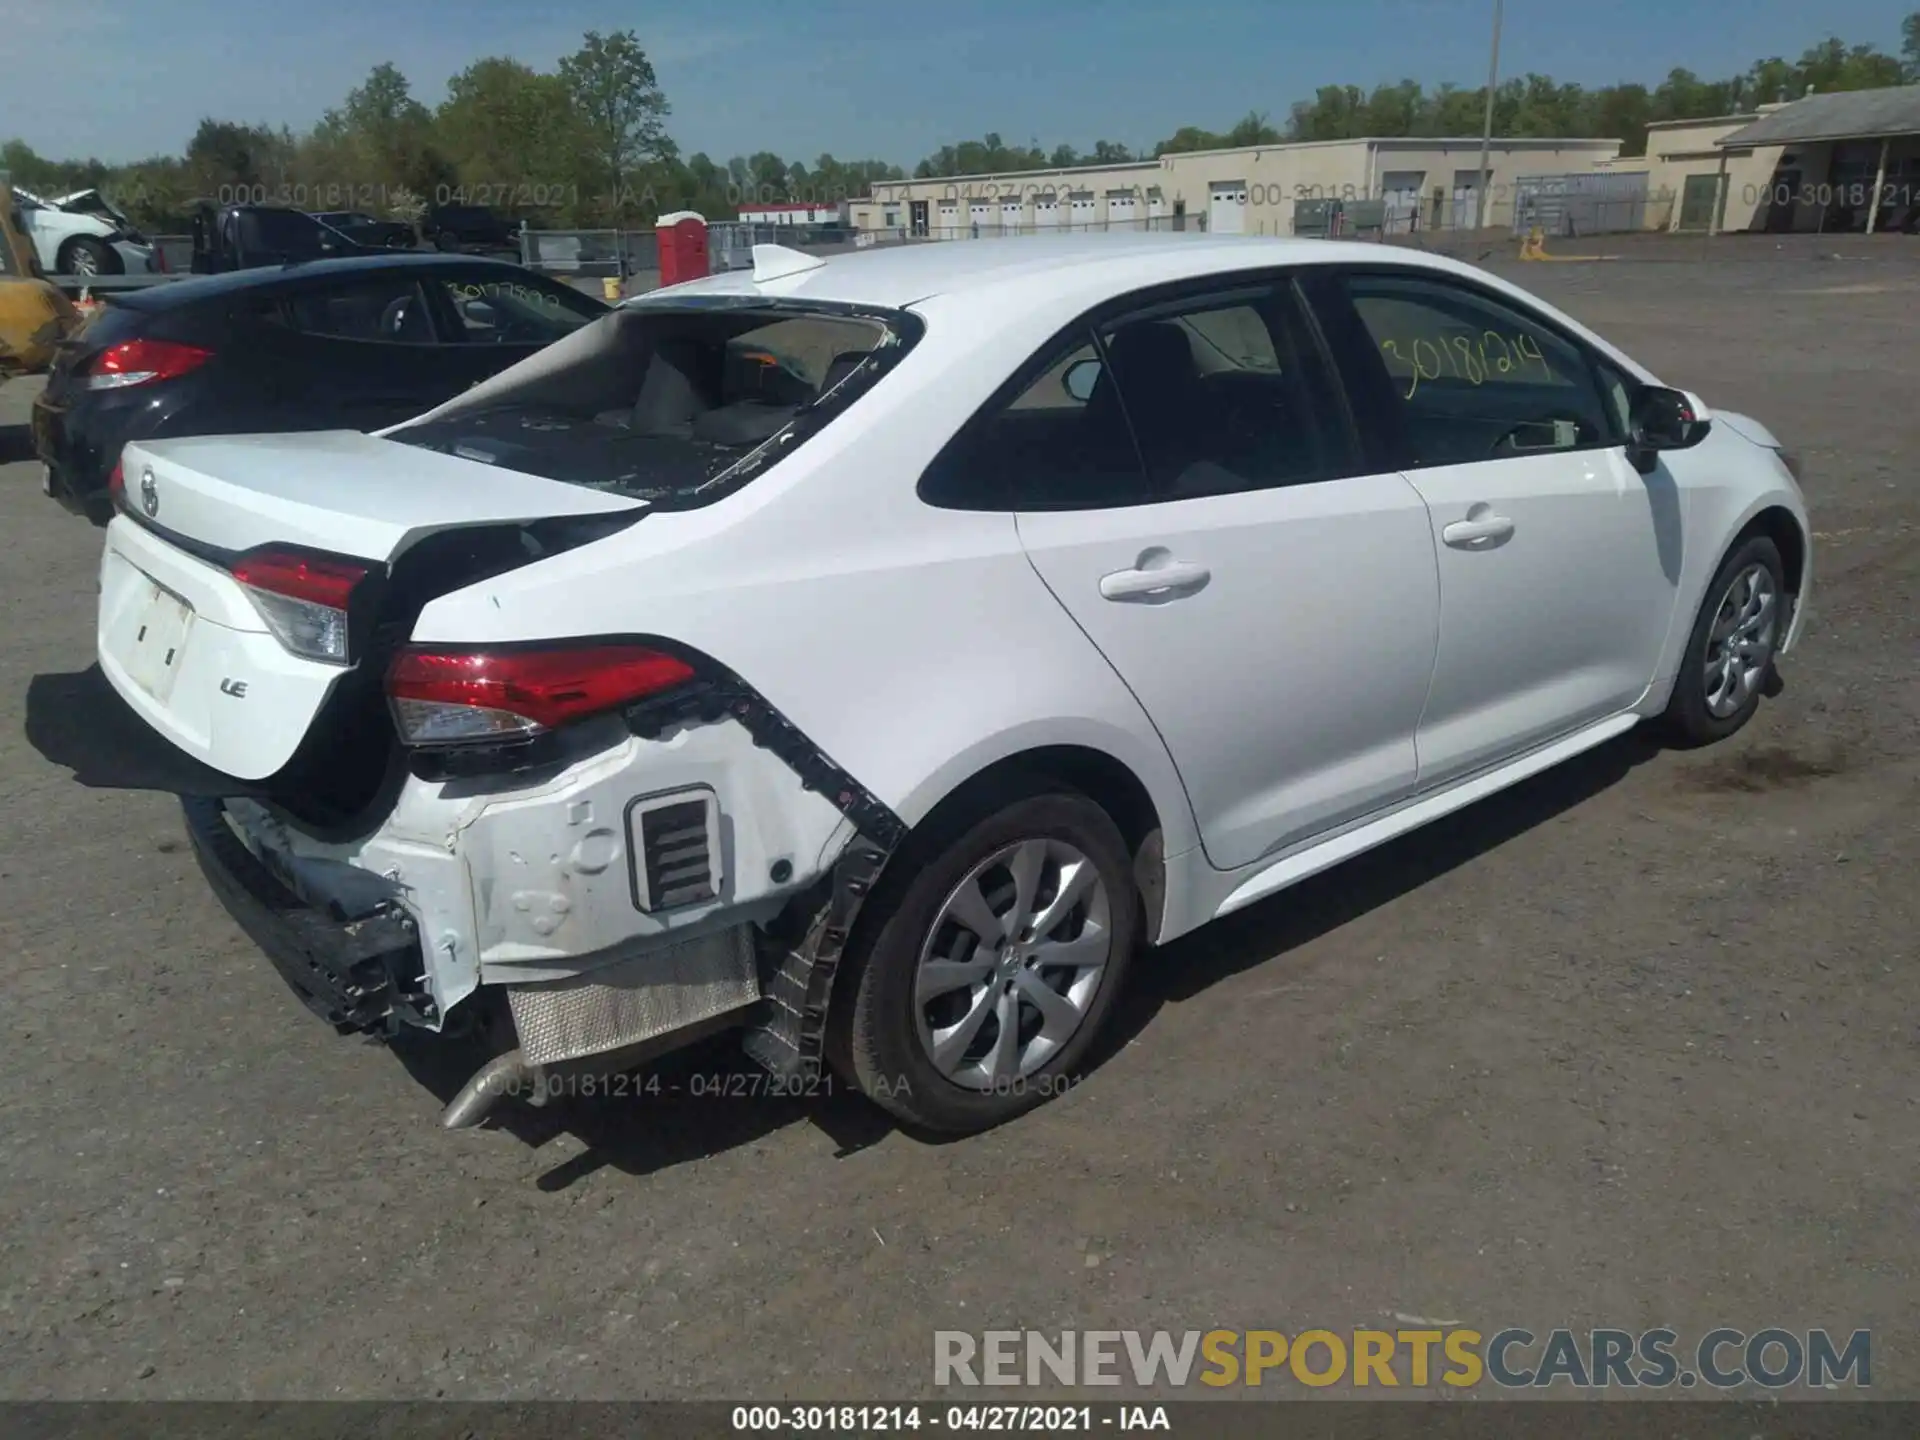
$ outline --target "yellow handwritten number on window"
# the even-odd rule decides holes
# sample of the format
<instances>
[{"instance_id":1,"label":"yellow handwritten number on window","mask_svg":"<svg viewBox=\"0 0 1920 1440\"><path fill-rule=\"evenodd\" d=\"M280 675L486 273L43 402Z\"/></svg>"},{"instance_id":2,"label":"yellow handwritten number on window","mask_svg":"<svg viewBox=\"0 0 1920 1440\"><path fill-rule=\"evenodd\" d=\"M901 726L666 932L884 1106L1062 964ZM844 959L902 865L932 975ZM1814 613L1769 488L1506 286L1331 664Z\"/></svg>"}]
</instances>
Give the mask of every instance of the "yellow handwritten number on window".
<instances>
[{"instance_id":1,"label":"yellow handwritten number on window","mask_svg":"<svg viewBox=\"0 0 1920 1440\"><path fill-rule=\"evenodd\" d=\"M1521 331L1507 337L1490 328L1477 337L1462 333L1433 338L1386 338L1379 341L1380 353L1400 363L1396 372L1408 383L1402 398L1412 399L1423 382L1452 377L1479 388L1495 376L1506 377L1534 366L1549 384L1558 381L1536 338Z\"/></svg>"}]
</instances>

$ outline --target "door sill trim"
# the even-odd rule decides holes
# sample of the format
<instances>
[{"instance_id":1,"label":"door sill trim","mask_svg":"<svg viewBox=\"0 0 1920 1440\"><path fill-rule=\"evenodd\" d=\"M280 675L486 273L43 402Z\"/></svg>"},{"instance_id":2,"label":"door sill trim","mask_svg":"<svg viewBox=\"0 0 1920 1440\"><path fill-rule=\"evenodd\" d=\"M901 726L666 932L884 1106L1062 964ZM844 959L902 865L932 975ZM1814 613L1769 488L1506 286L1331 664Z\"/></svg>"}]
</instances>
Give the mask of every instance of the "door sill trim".
<instances>
[{"instance_id":1,"label":"door sill trim","mask_svg":"<svg viewBox=\"0 0 1920 1440\"><path fill-rule=\"evenodd\" d=\"M1387 813L1269 863L1235 888L1215 911L1214 918L1223 916L1553 767L1634 728L1644 717L1630 710L1592 724L1493 769L1480 772L1437 792L1417 798Z\"/></svg>"}]
</instances>

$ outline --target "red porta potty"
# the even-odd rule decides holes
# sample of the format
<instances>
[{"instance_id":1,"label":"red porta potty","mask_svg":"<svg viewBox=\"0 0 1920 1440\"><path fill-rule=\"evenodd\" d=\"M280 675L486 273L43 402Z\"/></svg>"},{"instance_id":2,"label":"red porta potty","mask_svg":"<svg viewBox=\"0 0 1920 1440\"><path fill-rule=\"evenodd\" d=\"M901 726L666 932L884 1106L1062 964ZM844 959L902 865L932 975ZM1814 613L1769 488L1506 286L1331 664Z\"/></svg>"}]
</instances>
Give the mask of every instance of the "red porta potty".
<instances>
[{"instance_id":1,"label":"red porta potty","mask_svg":"<svg viewBox=\"0 0 1920 1440\"><path fill-rule=\"evenodd\" d=\"M660 277L660 283L664 287L707 276L711 273L708 248L707 223L699 213L682 211L660 217L656 224Z\"/></svg>"}]
</instances>

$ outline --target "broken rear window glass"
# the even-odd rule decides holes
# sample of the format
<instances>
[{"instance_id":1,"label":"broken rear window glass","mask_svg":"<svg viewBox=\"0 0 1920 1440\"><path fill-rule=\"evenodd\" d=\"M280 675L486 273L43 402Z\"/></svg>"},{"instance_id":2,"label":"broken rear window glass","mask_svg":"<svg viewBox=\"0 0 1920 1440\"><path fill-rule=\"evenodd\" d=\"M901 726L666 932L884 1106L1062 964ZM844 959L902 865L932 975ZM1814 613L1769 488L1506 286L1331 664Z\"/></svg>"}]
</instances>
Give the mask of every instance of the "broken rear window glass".
<instances>
[{"instance_id":1,"label":"broken rear window glass","mask_svg":"<svg viewBox=\"0 0 1920 1440\"><path fill-rule=\"evenodd\" d=\"M388 433L388 438L473 460L649 501L660 508L688 508L711 502L761 473L857 401L918 337L919 321L901 312L730 297L624 307L417 420Z\"/></svg>"}]
</instances>

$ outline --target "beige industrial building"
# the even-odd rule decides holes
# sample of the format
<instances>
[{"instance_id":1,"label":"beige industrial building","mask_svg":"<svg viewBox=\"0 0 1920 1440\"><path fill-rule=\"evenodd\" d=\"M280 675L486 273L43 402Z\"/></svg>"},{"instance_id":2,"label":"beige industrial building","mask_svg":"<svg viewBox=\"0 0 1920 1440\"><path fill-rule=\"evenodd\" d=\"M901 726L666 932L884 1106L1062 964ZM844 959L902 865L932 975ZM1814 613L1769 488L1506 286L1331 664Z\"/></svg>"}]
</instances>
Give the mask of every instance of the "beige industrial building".
<instances>
[{"instance_id":1,"label":"beige industrial building","mask_svg":"<svg viewBox=\"0 0 1920 1440\"><path fill-rule=\"evenodd\" d=\"M934 238L957 238L1076 229L1164 228L1275 235L1294 234L1297 205L1329 199L1383 201L1386 229L1399 231L1473 226L1479 214L1480 140L1471 138L1375 138L1278 144L1167 154L1141 162L881 183L848 207L848 220L857 231ZM1611 139L1497 139L1489 152L1486 226L1510 226L1524 180L1590 171L1618 155L1620 143Z\"/></svg>"},{"instance_id":2,"label":"beige industrial building","mask_svg":"<svg viewBox=\"0 0 1920 1440\"><path fill-rule=\"evenodd\" d=\"M1648 225L1686 231L1809 231L1910 228L1920 208L1920 84L1871 90L1814 95L1789 103L1757 107L1754 111L1702 120L1663 122L1650 126L1646 160L1649 194L1667 199L1663 210L1649 206ZM1870 204L1877 185L1880 204Z\"/></svg>"},{"instance_id":3,"label":"beige industrial building","mask_svg":"<svg viewBox=\"0 0 1920 1440\"><path fill-rule=\"evenodd\" d=\"M1137 162L884 183L845 207L845 221L872 236L956 238L1078 229L1162 228L1277 235L1297 233L1319 200L1378 201L1370 218L1390 233L1484 225L1571 234L1646 228L1711 233L1738 231L1920 230L1920 85L1816 95L1735 114L1651 124L1645 156L1624 157L1612 139L1496 139L1488 157L1490 177L1484 215L1478 202L1479 138L1375 138L1266 145L1172 154Z\"/></svg>"}]
</instances>

